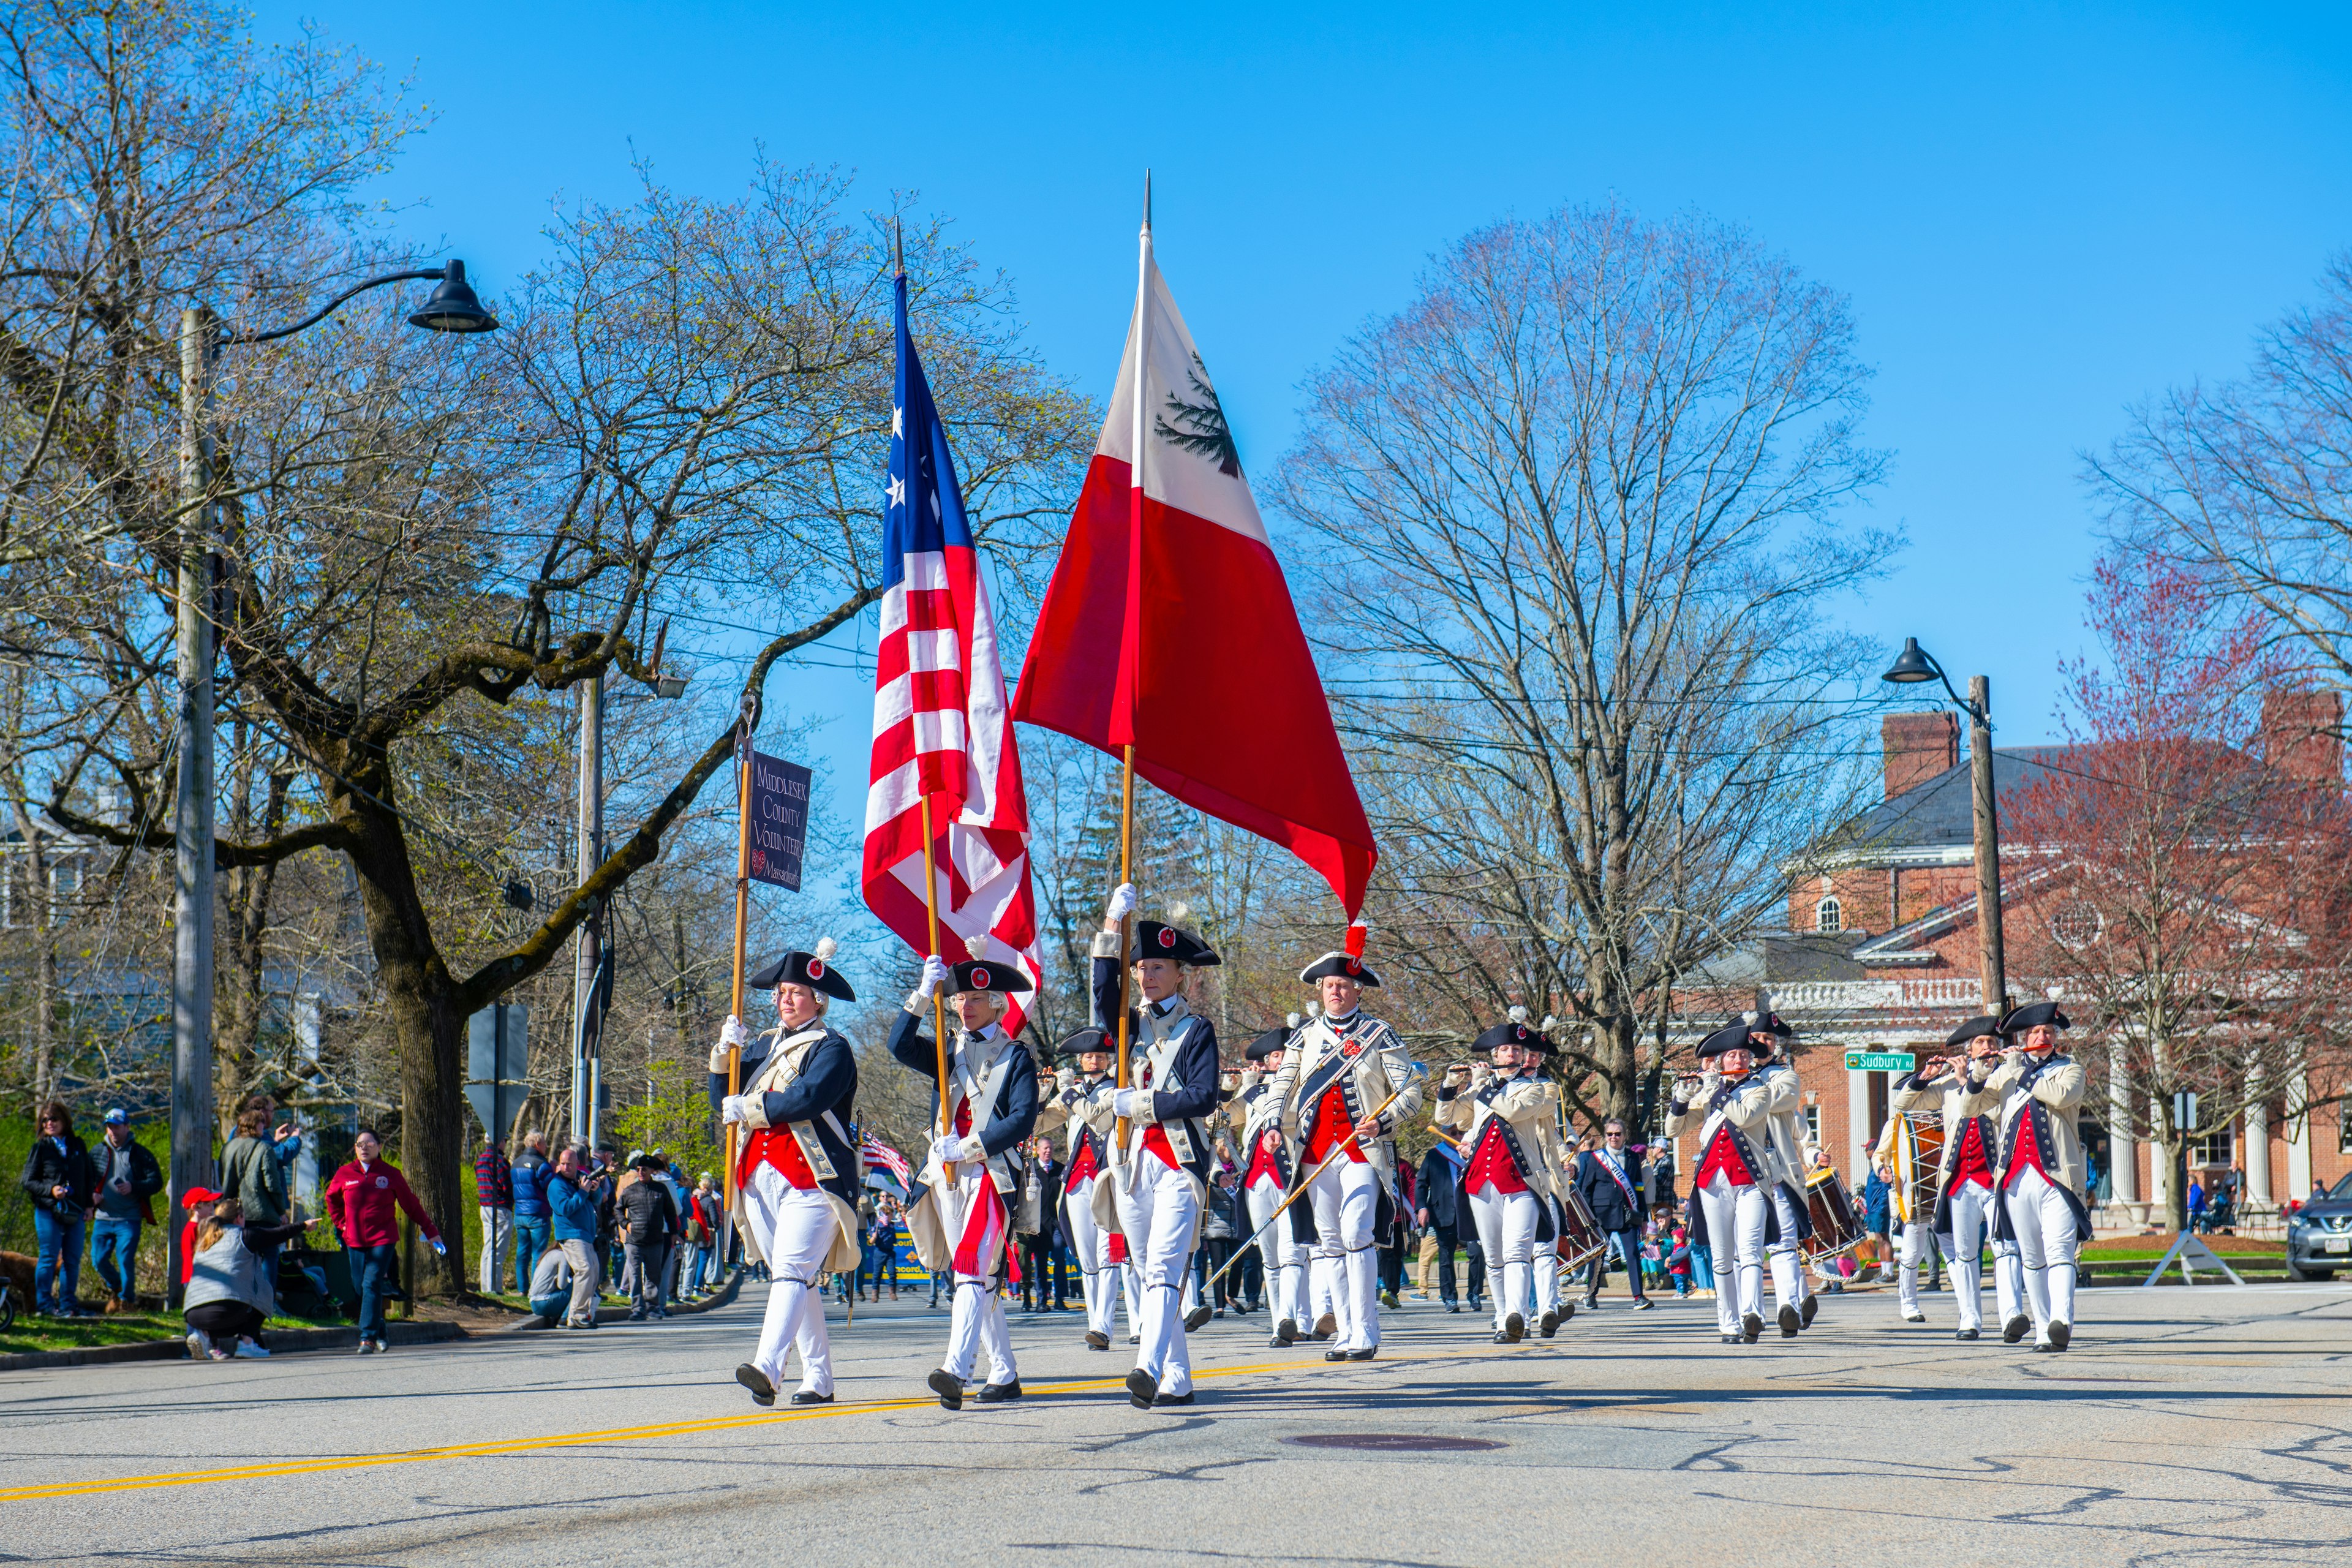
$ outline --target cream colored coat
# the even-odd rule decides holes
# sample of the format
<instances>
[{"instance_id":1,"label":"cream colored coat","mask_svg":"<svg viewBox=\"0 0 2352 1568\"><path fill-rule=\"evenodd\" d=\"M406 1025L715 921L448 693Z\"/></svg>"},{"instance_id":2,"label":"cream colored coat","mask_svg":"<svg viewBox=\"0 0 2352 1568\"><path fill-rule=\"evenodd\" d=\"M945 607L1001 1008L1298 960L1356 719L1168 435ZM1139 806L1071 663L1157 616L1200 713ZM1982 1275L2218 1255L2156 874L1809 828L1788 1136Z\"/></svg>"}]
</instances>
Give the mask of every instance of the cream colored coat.
<instances>
[{"instance_id":1,"label":"cream colored coat","mask_svg":"<svg viewBox=\"0 0 2352 1568\"><path fill-rule=\"evenodd\" d=\"M2085 1092L2088 1076L2083 1065L2064 1056L2053 1057L2029 1089L2019 1086L2031 1064L2023 1051L2004 1052L2001 1064L1984 1083L1986 1094L1999 1096L2000 1146L1995 1157L2002 1157L2012 1145L2016 1121L2036 1104L2043 1109L2048 1135L2040 1151L2044 1168L2052 1177L2081 1197L2085 1190L2085 1170L2079 1132L2079 1108Z\"/></svg>"},{"instance_id":2,"label":"cream colored coat","mask_svg":"<svg viewBox=\"0 0 2352 1568\"><path fill-rule=\"evenodd\" d=\"M1465 1161L1475 1151L1488 1118L1499 1116L1511 1126L1522 1150L1538 1168L1525 1175L1530 1189L1547 1196L1563 1197L1569 1184L1568 1162L1559 1130L1559 1092L1557 1084L1540 1077L1517 1077L1491 1101L1480 1102L1477 1092L1494 1082L1497 1075L1488 1062L1475 1063L1467 1089L1433 1106L1433 1120L1439 1127L1461 1132L1460 1146Z\"/></svg>"},{"instance_id":3,"label":"cream colored coat","mask_svg":"<svg viewBox=\"0 0 2352 1568\"><path fill-rule=\"evenodd\" d=\"M764 1095L783 1090L794 1081L811 1049L829 1034L829 1028L821 1022L816 1026L784 1037L771 1052L765 1068L744 1091L751 1100L744 1125L748 1131L765 1129ZM864 1256L857 1211L828 1189L819 1188L836 1215L836 1233L821 1268L829 1273L856 1270ZM810 1122L786 1122L813 1174L822 1181L838 1175ZM746 1205L738 1199L731 1218L742 1238L746 1257L755 1262L767 1262L762 1245L749 1219Z\"/></svg>"},{"instance_id":4,"label":"cream colored coat","mask_svg":"<svg viewBox=\"0 0 2352 1568\"><path fill-rule=\"evenodd\" d=\"M1379 1117L1381 1134L1365 1152L1386 1184L1393 1184L1395 1166L1394 1132L1423 1103L1423 1089L1415 1066L1391 1030L1372 1019L1382 1044L1366 1048L1343 1069L1338 1080L1350 1085L1359 1116L1371 1114L1395 1095ZM1303 1141L1314 1107L1298 1103L1300 1088L1321 1071L1323 1064L1339 1053L1342 1041L1322 1018L1318 1018L1303 1026L1286 1053L1284 1066L1269 1079L1269 1093L1278 1100L1283 1133L1294 1149Z\"/></svg>"},{"instance_id":5,"label":"cream colored coat","mask_svg":"<svg viewBox=\"0 0 2352 1568\"><path fill-rule=\"evenodd\" d=\"M2000 1098L1987 1082L1971 1079L1964 1063L1960 1074L1940 1077L1917 1089L1901 1088L1892 1091L1889 1104L1898 1113L1935 1109L1939 1112L1947 1135L1941 1156L1939 1191L1948 1187L1960 1153L1961 1141L1958 1131L1971 1118L1996 1114ZM1986 1150L1988 1164L2000 1158L1998 1146ZM1881 1152L1888 1149L1882 1135Z\"/></svg>"},{"instance_id":6,"label":"cream colored coat","mask_svg":"<svg viewBox=\"0 0 2352 1568\"><path fill-rule=\"evenodd\" d=\"M1785 1169L1769 1130L1774 1087L1762 1073L1752 1073L1720 1109L1710 1113L1705 1110L1724 1081L1720 1074L1711 1070L1704 1076L1696 1100L1678 1109L1682 1102L1670 1101L1664 1126L1666 1135L1673 1138L1696 1122L1698 1126L1697 1151L1693 1159L1693 1178L1718 1129L1727 1123L1738 1131L1767 1168L1751 1173L1760 1184L1789 1181L1803 1191L1804 1173L1801 1166L1793 1174Z\"/></svg>"}]
</instances>

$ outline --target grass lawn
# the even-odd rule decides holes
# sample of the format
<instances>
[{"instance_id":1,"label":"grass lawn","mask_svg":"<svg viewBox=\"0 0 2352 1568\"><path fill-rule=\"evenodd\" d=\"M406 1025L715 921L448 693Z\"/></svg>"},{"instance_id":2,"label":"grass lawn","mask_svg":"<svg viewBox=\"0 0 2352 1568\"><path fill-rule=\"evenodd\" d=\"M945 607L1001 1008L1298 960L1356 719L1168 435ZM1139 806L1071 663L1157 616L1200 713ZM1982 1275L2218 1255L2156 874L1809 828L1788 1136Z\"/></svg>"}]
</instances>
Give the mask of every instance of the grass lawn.
<instances>
[{"instance_id":1,"label":"grass lawn","mask_svg":"<svg viewBox=\"0 0 2352 1568\"><path fill-rule=\"evenodd\" d=\"M0 1354L84 1349L184 1337L186 1324L176 1313L124 1313L64 1320L41 1318L21 1310L10 1331L0 1334ZM272 1317L264 1330L344 1326L338 1323Z\"/></svg>"}]
</instances>

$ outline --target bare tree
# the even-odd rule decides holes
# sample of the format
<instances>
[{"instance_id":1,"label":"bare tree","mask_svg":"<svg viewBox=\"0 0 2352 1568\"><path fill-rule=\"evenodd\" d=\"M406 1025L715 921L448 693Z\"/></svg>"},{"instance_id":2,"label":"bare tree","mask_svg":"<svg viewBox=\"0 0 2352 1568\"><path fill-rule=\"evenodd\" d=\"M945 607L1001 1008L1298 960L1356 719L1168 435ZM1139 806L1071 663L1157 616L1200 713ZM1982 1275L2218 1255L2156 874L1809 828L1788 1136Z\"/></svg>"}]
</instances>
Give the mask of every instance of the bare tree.
<instances>
[{"instance_id":1,"label":"bare tree","mask_svg":"<svg viewBox=\"0 0 2352 1568\"><path fill-rule=\"evenodd\" d=\"M1740 231L1693 216L1654 224L1611 206L1480 229L1434 258L1406 309L1363 330L1310 384L1305 433L1275 492L1317 550L1322 600L1312 622L1383 852L1372 901L1425 1035L1460 1039L1517 1003L1567 1019L1565 1072L1585 1114L1633 1114L1642 1004L1780 908L1786 866L1854 800L1864 739L1839 697L1861 650L1821 621L1825 599L1870 578L1895 542L1840 521L1883 466L1857 437L1864 379L1844 301Z\"/></svg>"},{"instance_id":2,"label":"bare tree","mask_svg":"<svg viewBox=\"0 0 2352 1568\"><path fill-rule=\"evenodd\" d=\"M2246 376L2213 386L2193 383L2131 410L2125 434L2088 466L2089 479L2109 505L2108 527L2118 541L2181 561L2198 575L2258 605L2301 674L2340 690L2352 686L2352 253L2334 258L2320 280L2318 300L2263 331Z\"/></svg>"}]
</instances>

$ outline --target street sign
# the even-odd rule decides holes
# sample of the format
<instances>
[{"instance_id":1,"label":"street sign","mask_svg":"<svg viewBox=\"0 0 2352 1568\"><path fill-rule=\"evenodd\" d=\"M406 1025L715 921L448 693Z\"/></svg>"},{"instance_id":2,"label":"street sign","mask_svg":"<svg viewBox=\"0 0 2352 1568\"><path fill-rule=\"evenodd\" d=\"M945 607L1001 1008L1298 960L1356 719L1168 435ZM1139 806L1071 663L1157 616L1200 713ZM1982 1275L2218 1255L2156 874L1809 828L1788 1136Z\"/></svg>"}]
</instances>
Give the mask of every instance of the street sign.
<instances>
[{"instance_id":1,"label":"street sign","mask_svg":"<svg viewBox=\"0 0 2352 1568\"><path fill-rule=\"evenodd\" d=\"M528 1006L520 1005L497 1004L472 1016L468 1021L468 1080L465 1087L467 1100L486 1131L502 1142L528 1095Z\"/></svg>"},{"instance_id":2,"label":"street sign","mask_svg":"<svg viewBox=\"0 0 2352 1568\"><path fill-rule=\"evenodd\" d=\"M795 891L800 890L812 771L805 767L755 752L751 752L749 871L751 879Z\"/></svg>"},{"instance_id":3,"label":"street sign","mask_svg":"<svg viewBox=\"0 0 2352 1568\"><path fill-rule=\"evenodd\" d=\"M1876 1051L1849 1050L1844 1055L1845 1068L1849 1071L1887 1071L1909 1073L1916 1069L1915 1053Z\"/></svg>"}]
</instances>

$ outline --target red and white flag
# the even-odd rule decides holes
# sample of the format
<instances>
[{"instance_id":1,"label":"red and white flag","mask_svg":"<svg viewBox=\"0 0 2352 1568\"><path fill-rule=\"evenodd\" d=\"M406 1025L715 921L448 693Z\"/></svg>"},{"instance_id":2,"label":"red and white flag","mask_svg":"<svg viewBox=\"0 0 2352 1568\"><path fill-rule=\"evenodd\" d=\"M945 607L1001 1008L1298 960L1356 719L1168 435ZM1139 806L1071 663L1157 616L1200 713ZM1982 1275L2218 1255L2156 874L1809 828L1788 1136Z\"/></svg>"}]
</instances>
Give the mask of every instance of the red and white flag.
<instances>
[{"instance_id":1,"label":"red and white flag","mask_svg":"<svg viewBox=\"0 0 2352 1568\"><path fill-rule=\"evenodd\" d=\"M1350 918L1360 910L1377 850L1336 731L1325 692L1206 368L1153 258L1149 223L1142 231L1139 294L1112 401L1017 687L1012 717L1067 734L1118 756L1133 744L1136 772L1178 799L1289 848L1326 879Z\"/></svg>"},{"instance_id":2,"label":"red and white flag","mask_svg":"<svg viewBox=\"0 0 2352 1568\"><path fill-rule=\"evenodd\" d=\"M992 615L947 441L908 330L906 279L898 282L898 358L883 537L881 626L862 879L865 900L879 919L919 953L931 951L924 883L923 804L929 799L944 959L953 963L970 954L1013 964L1035 986L1041 978L1026 806ZM1016 1034L1025 1016L1024 994L1011 994L1003 1028Z\"/></svg>"}]
</instances>

